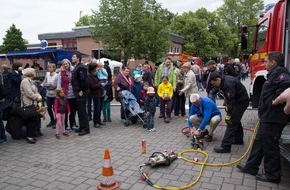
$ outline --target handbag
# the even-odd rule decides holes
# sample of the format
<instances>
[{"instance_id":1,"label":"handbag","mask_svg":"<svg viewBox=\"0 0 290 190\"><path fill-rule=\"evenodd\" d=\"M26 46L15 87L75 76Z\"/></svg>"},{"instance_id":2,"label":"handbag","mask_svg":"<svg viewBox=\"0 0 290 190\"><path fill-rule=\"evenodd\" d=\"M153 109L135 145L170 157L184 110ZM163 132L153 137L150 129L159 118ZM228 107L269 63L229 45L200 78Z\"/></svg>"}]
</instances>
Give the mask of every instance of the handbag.
<instances>
[{"instance_id":1,"label":"handbag","mask_svg":"<svg viewBox=\"0 0 290 190\"><path fill-rule=\"evenodd\" d=\"M21 113L22 111L21 117L25 120L30 119L34 117L38 116L38 113L35 106L33 105L28 105L30 106L25 106L21 108Z\"/></svg>"},{"instance_id":2,"label":"handbag","mask_svg":"<svg viewBox=\"0 0 290 190\"><path fill-rule=\"evenodd\" d=\"M34 100L32 103L32 105L25 106L21 107L21 117L25 120L31 119L31 118L39 116L38 115L38 113L34 104ZM22 98L22 102L24 102L23 100L23 96Z\"/></svg>"}]
</instances>

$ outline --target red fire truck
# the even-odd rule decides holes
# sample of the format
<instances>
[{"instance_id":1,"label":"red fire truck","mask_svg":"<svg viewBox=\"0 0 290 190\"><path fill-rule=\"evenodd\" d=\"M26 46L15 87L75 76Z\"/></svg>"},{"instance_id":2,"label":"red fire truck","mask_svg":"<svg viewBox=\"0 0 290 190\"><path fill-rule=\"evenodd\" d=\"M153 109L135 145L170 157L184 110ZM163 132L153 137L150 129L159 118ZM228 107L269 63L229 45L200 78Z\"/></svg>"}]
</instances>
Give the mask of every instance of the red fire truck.
<instances>
[{"instance_id":1,"label":"red fire truck","mask_svg":"<svg viewBox=\"0 0 290 190\"><path fill-rule=\"evenodd\" d=\"M191 55L180 53L167 53L166 56L170 58L174 61L175 61L179 60L184 63L186 62L190 62L194 61L198 66L202 68L202 60L200 58L193 55Z\"/></svg>"},{"instance_id":2,"label":"red fire truck","mask_svg":"<svg viewBox=\"0 0 290 190\"><path fill-rule=\"evenodd\" d=\"M290 70L290 27L290 0L280 0L271 7L266 8L267 11L261 16L256 27L252 52L248 59L251 73L251 77L250 94L252 102L252 107L254 108L258 107L261 90L262 86L266 79L267 72L265 69L264 62L265 55L269 52L274 51L278 51L282 52L285 56L285 67ZM290 125L287 125L284 129L283 133L281 137L281 155L289 161L290 161ZM247 43L248 27L243 25L242 30L241 43L241 47L243 50L247 50Z\"/></svg>"},{"instance_id":3,"label":"red fire truck","mask_svg":"<svg viewBox=\"0 0 290 190\"><path fill-rule=\"evenodd\" d=\"M290 17L290 0L281 0L267 8L265 13L261 15L257 25L254 27L256 27L252 52L248 60L251 74L250 96L253 109L258 107L261 90L262 86L266 79L267 72L265 69L264 63L263 61L266 54L271 51L282 51L285 55L285 67L290 68L289 60L289 49ZM243 50L247 49L247 44L248 26L243 26L242 29L241 45Z\"/></svg>"}]
</instances>

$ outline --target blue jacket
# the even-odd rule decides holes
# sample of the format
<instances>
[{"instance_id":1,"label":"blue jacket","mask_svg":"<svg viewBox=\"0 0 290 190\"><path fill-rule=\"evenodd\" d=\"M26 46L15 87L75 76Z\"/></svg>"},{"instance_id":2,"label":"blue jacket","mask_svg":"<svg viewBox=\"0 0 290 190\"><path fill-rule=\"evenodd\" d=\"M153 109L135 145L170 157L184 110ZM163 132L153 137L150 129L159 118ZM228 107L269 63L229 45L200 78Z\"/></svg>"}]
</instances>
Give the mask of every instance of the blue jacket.
<instances>
[{"instance_id":1,"label":"blue jacket","mask_svg":"<svg viewBox=\"0 0 290 190\"><path fill-rule=\"evenodd\" d=\"M134 81L133 86L132 84L131 92L135 97L137 100L139 104L140 102L140 101L142 98L142 92L141 92L143 88L143 83Z\"/></svg>"},{"instance_id":2,"label":"blue jacket","mask_svg":"<svg viewBox=\"0 0 290 190\"><path fill-rule=\"evenodd\" d=\"M218 115L221 117L221 113L216 104L210 99L206 97L200 97L201 107L198 107L193 104L191 106L188 118L188 127L192 128L192 124L190 121L189 117L196 114L199 117L203 117L203 119L199 127L199 129L203 130L210 121L212 117Z\"/></svg>"}]
</instances>

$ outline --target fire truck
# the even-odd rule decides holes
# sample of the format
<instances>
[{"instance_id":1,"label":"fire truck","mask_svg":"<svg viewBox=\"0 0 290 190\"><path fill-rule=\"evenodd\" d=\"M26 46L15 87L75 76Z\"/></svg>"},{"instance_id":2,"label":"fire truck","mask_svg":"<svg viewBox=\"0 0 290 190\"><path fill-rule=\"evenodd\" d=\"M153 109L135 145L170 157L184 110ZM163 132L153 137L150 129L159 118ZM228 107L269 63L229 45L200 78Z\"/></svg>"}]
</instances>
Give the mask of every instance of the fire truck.
<instances>
[{"instance_id":1,"label":"fire truck","mask_svg":"<svg viewBox=\"0 0 290 190\"><path fill-rule=\"evenodd\" d=\"M190 62L194 61L201 69L202 67L202 60L200 58L193 55L191 55L180 53L167 53L166 56L170 58L174 61L180 60L180 61L184 63L186 62Z\"/></svg>"},{"instance_id":2,"label":"fire truck","mask_svg":"<svg viewBox=\"0 0 290 190\"><path fill-rule=\"evenodd\" d=\"M267 53L273 51L278 51L282 52L285 56L285 67L290 70L290 27L290 0L280 0L276 3L266 7L266 11L261 15L257 25L254 26L255 28L253 48L249 57L248 61L251 73L250 95L251 99L252 107L257 108L259 104L259 100L263 83L266 81L267 75L267 71L265 70L264 59ZM281 155L289 161L290 161L290 127L288 124L285 128L281 137ZM241 50L247 50L248 28L249 26L241 26Z\"/></svg>"},{"instance_id":3,"label":"fire truck","mask_svg":"<svg viewBox=\"0 0 290 190\"><path fill-rule=\"evenodd\" d=\"M266 12L261 15L257 25L254 26L255 28L253 48L251 51L251 55L249 56L248 61L251 73L251 82L249 91L250 91L251 102L253 109L258 107L262 86L266 79L267 71L265 70L264 59L266 54L271 51L279 51L284 53L285 57L285 67L289 69L290 68L289 59L289 38L290 20L289 9L290 1L285 0L281 0L274 4L266 7ZM244 25L242 28L241 45L243 50L246 50L247 48L248 26Z\"/></svg>"}]
</instances>

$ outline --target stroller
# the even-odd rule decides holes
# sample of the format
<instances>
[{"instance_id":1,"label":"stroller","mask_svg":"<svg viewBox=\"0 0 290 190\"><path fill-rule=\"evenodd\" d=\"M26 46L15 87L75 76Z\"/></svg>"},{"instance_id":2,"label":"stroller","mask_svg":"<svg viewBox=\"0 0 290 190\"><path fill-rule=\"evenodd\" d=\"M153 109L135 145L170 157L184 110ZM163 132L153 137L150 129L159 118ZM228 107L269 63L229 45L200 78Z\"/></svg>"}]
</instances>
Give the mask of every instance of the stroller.
<instances>
[{"instance_id":1,"label":"stroller","mask_svg":"<svg viewBox=\"0 0 290 190\"><path fill-rule=\"evenodd\" d=\"M131 92L127 90L123 90L120 94L121 100L121 105L123 110L125 114L125 120L126 120L124 124L125 126L129 126L132 122L132 124L138 123L137 122L139 118L142 122L144 128L147 127L146 117L145 110L142 109L138 103L136 98L135 97Z\"/></svg>"}]
</instances>

